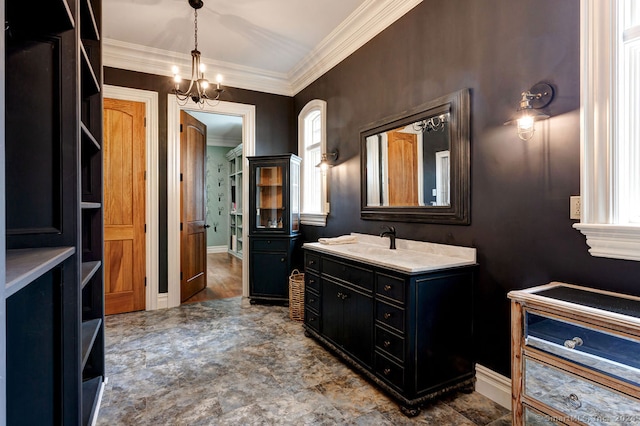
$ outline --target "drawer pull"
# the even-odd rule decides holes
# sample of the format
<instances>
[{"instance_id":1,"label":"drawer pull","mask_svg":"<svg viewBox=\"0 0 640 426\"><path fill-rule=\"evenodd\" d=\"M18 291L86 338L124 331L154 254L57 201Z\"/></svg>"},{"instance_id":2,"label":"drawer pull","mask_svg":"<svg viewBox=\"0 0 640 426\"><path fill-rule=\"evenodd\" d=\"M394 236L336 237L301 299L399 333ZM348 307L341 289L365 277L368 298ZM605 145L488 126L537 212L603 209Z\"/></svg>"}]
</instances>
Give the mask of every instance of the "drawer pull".
<instances>
[{"instance_id":1,"label":"drawer pull","mask_svg":"<svg viewBox=\"0 0 640 426\"><path fill-rule=\"evenodd\" d=\"M309 301L309 303L314 303L315 301L315 299L314 298L310 298Z\"/></svg>"},{"instance_id":2,"label":"drawer pull","mask_svg":"<svg viewBox=\"0 0 640 426\"><path fill-rule=\"evenodd\" d=\"M337 297L343 300L347 299L348 297L348 295L341 292L338 292L337 295Z\"/></svg>"},{"instance_id":3,"label":"drawer pull","mask_svg":"<svg viewBox=\"0 0 640 426\"><path fill-rule=\"evenodd\" d=\"M391 290L391 286L390 285L386 285L383 287L384 291L388 291Z\"/></svg>"},{"instance_id":4,"label":"drawer pull","mask_svg":"<svg viewBox=\"0 0 640 426\"><path fill-rule=\"evenodd\" d=\"M388 348L391 344L391 342L387 340L383 342L383 346L386 348Z\"/></svg>"},{"instance_id":5,"label":"drawer pull","mask_svg":"<svg viewBox=\"0 0 640 426\"><path fill-rule=\"evenodd\" d=\"M391 369L390 368L386 368L383 370L383 374L387 376L391 373Z\"/></svg>"},{"instance_id":6,"label":"drawer pull","mask_svg":"<svg viewBox=\"0 0 640 426\"><path fill-rule=\"evenodd\" d=\"M315 283L315 280L313 279L309 279L309 284L311 284Z\"/></svg>"},{"instance_id":7,"label":"drawer pull","mask_svg":"<svg viewBox=\"0 0 640 426\"><path fill-rule=\"evenodd\" d=\"M388 319L391 318L392 314L388 312L387 313L383 313L385 314L383 315L384 319Z\"/></svg>"},{"instance_id":8,"label":"drawer pull","mask_svg":"<svg viewBox=\"0 0 640 426\"><path fill-rule=\"evenodd\" d=\"M573 409L577 409L581 408L582 404L577 395L572 393L566 398L567 400L567 404Z\"/></svg>"},{"instance_id":9,"label":"drawer pull","mask_svg":"<svg viewBox=\"0 0 640 426\"><path fill-rule=\"evenodd\" d=\"M583 340L582 339L578 337L574 337L574 338L570 340L566 340L564 343L564 346L570 349L573 349L577 346L581 346L583 344Z\"/></svg>"}]
</instances>

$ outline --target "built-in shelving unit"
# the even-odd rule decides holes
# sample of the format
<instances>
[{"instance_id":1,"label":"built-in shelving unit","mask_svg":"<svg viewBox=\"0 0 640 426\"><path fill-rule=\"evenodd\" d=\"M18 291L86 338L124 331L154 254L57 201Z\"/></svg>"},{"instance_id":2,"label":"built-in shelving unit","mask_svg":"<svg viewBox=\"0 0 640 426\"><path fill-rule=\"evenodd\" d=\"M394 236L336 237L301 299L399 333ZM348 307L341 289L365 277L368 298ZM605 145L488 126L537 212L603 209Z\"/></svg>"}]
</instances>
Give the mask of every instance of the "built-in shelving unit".
<instances>
[{"instance_id":1,"label":"built-in shelving unit","mask_svg":"<svg viewBox=\"0 0 640 426\"><path fill-rule=\"evenodd\" d=\"M5 324L1 329L2 371L6 371L6 385L0 388L0 424L91 424L95 417L104 380L104 328L102 248L103 197L102 192L102 123L101 0L52 0L35 5L21 0L5 0L4 65L5 96L1 96L5 122L5 150L0 162L5 182L0 191L6 203L6 217L0 230L7 248L0 251L0 264L6 264L2 297L6 311L1 310Z\"/></svg>"},{"instance_id":2,"label":"built-in shelving unit","mask_svg":"<svg viewBox=\"0 0 640 426\"><path fill-rule=\"evenodd\" d=\"M229 165L229 232L228 252L241 259L243 255L243 241L242 237L243 223L242 200L243 170L242 143L226 154Z\"/></svg>"}]
</instances>

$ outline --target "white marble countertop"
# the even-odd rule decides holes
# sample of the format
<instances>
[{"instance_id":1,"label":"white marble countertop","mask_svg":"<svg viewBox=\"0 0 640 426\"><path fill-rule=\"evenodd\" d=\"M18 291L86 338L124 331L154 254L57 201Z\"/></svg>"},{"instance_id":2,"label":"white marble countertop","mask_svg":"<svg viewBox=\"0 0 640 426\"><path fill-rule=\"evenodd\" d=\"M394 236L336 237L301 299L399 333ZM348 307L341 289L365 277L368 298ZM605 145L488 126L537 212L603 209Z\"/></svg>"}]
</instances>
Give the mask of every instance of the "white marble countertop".
<instances>
[{"instance_id":1,"label":"white marble countertop","mask_svg":"<svg viewBox=\"0 0 640 426\"><path fill-rule=\"evenodd\" d=\"M389 238L357 233L350 233L357 238L355 243L341 244L304 243L303 248L313 249L321 252L399 271L409 273L430 272L454 267L472 265L476 264L476 249L472 248L401 239L396 239L396 250L389 249Z\"/></svg>"}]
</instances>

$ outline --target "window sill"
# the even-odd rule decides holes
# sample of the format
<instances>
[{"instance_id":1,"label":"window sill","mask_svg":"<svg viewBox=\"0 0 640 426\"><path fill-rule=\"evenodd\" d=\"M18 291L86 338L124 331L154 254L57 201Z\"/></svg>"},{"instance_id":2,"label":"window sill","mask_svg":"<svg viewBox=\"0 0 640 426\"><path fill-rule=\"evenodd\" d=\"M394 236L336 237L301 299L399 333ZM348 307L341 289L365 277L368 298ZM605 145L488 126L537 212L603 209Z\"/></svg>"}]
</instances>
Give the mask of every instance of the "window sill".
<instances>
[{"instance_id":1,"label":"window sill","mask_svg":"<svg viewBox=\"0 0 640 426\"><path fill-rule=\"evenodd\" d=\"M592 256L638 261L640 261L640 226L624 225L577 223L572 226L577 229L586 236L587 245L590 247L589 251Z\"/></svg>"},{"instance_id":2,"label":"window sill","mask_svg":"<svg viewBox=\"0 0 640 426\"><path fill-rule=\"evenodd\" d=\"M327 214L325 213L301 213L301 222L303 225L320 226L326 226L326 222Z\"/></svg>"}]
</instances>

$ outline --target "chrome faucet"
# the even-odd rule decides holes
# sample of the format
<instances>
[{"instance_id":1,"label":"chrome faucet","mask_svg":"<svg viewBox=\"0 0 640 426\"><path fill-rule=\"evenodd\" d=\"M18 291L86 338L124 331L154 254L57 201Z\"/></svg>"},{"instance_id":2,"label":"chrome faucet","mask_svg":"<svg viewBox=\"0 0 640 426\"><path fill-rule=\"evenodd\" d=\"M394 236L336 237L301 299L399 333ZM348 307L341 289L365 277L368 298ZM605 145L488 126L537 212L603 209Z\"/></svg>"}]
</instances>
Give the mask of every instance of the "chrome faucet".
<instances>
[{"instance_id":1,"label":"chrome faucet","mask_svg":"<svg viewBox=\"0 0 640 426\"><path fill-rule=\"evenodd\" d=\"M380 237L389 237L390 239L390 249L396 249L395 241L396 239L396 232L395 227L391 226L382 226L380 227L384 230L380 233Z\"/></svg>"}]
</instances>

